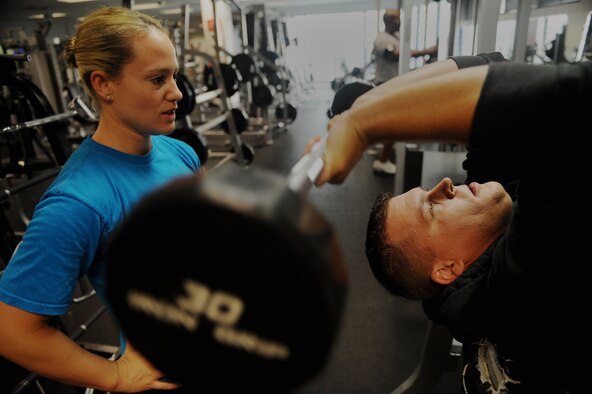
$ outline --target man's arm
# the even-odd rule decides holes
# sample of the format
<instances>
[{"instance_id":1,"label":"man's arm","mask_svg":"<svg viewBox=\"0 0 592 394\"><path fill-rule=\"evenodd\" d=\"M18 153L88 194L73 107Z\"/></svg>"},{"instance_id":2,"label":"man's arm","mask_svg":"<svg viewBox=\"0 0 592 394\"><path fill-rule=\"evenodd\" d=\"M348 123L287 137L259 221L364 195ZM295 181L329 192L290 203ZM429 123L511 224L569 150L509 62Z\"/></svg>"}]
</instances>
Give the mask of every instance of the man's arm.
<instances>
[{"instance_id":1,"label":"man's arm","mask_svg":"<svg viewBox=\"0 0 592 394\"><path fill-rule=\"evenodd\" d=\"M435 45L430 47L419 50L411 50L411 56L414 57L419 57L427 55L437 55L438 51L438 47Z\"/></svg>"},{"instance_id":2,"label":"man's arm","mask_svg":"<svg viewBox=\"0 0 592 394\"><path fill-rule=\"evenodd\" d=\"M370 144L383 141L437 141L468 144L472 120L489 67L486 65L454 71L450 71L451 64L441 65L434 63L394 79L391 83L396 84L398 79L406 77L412 80L403 79L403 85L391 90L385 87L377 97L358 103L349 110L331 119L328 124L328 137L325 148L325 164L316 184L343 182L364 151ZM430 70L434 71L435 76L431 76ZM446 69L450 72L438 72ZM416 73L421 73L422 79Z\"/></svg>"},{"instance_id":3,"label":"man's arm","mask_svg":"<svg viewBox=\"0 0 592 394\"><path fill-rule=\"evenodd\" d=\"M493 62L508 62L499 51L493 53L481 54L474 56L456 56L434 63L425 65L417 69L394 78L374 88L357 99L352 106L354 106L372 98L377 98L386 93L392 92L394 90L425 79L455 71L459 69L487 64Z\"/></svg>"},{"instance_id":4,"label":"man's arm","mask_svg":"<svg viewBox=\"0 0 592 394\"><path fill-rule=\"evenodd\" d=\"M374 88L357 98L353 104L352 108L368 100L380 97L385 94L391 93L395 90L421 80L454 71L458 71L458 66L456 62L451 59L447 59L442 61L423 66L415 70L393 78Z\"/></svg>"},{"instance_id":5,"label":"man's arm","mask_svg":"<svg viewBox=\"0 0 592 394\"><path fill-rule=\"evenodd\" d=\"M433 46L419 50L414 50L413 48L410 52L411 57L419 57L427 55L436 55L438 51L437 46ZM398 62L399 60L400 53L398 49L392 46L388 46L383 53L384 58L394 61L394 62Z\"/></svg>"}]
</instances>

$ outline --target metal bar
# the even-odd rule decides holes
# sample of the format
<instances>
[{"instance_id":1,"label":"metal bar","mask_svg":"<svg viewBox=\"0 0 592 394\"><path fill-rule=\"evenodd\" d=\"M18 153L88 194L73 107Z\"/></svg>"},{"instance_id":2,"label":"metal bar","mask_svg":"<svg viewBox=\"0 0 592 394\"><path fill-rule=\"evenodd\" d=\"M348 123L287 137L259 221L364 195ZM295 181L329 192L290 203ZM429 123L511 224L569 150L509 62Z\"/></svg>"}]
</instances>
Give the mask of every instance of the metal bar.
<instances>
[{"instance_id":1,"label":"metal bar","mask_svg":"<svg viewBox=\"0 0 592 394\"><path fill-rule=\"evenodd\" d=\"M4 60L21 61L31 61L31 56L28 54L0 54L0 60Z\"/></svg>"},{"instance_id":2,"label":"metal bar","mask_svg":"<svg viewBox=\"0 0 592 394\"><path fill-rule=\"evenodd\" d=\"M222 92L222 88L217 88L217 89L203 93L198 94L195 99L196 104L200 104L208 101L214 98L219 96Z\"/></svg>"},{"instance_id":3,"label":"metal bar","mask_svg":"<svg viewBox=\"0 0 592 394\"><path fill-rule=\"evenodd\" d=\"M34 127L43 125L54 122L62 121L71 118L78 113L75 111L67 111L64 113L58 114L38 119L31 120L16 124L4 127L0 132L0 134L11 133L17 132L17 131Z\"/></svg>"},{"instance_id":4,"label":"metal bar","mask_svg":"<svg viewBox=\"0 0 592 394\"><path fill-rule=\"evenodd\" d=\"M225 121L229 117L229 112L225 112L225 113L214 118L193 128L199 133L201 133L211 129L217 125L218 125Z\"/></svg>"},{"instance_id":5,"label":"metal bar","mask_svg":"<svg viewBox=\"0 0 592 394\"><path fill-rule=\"evenodd\" d=\"M61 171L61 167L54 169L50 170L21 184L9 189L5 189L0 191L0 202L6 200L11 196L25 189L35 185L55 176Z\"/></svg>"},{"instance_id":6,"label":"metal bar","mask_svg":"<svg viewBox=\"0 0 592 394\"><path fill-rule=\"evenodd\" d=\"M79 116L91 122L98 121L95 115L79 96L76 96L67 106L72 109L65 112L27 121L4 127L0 130L0 134L13 133L21 130L44 125L55 122L67 120L75 116Z\"/></svg>"}]
</instances>

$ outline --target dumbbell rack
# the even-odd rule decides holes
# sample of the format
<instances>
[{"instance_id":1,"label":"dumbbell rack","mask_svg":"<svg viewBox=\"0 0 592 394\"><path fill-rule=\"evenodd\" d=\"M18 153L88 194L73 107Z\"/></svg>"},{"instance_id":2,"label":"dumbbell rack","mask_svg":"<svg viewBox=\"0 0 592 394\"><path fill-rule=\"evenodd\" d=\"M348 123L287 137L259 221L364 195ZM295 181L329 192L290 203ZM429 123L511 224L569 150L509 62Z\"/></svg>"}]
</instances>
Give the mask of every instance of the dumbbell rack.
<instances>
[{"instance_id":1,"label":"dumbbell rack","mask_svg":"<svg viewBox=\"0 0 592 394\"><path fill-rule=\"evenodd\" d=\"M198 134L202 135L210 140L224 134L225 140L229 140L231 147L231 152L219 151L211 151L208 158L220 160L209 170L212 170L232 159L236 159L241 166L247 166L253 159L254 152L247 147L242 142L234 119L232 115L232 106L229 95L226 90L222 71L218 60L214 57L204 52L191 49L187 49L184 54L200 57L211 63L217 85L216 89L203 92L196 91L195 104L200 105L210 101L216 98L220 99L222 106L222 113L206 120L198 125L194 125L190 113L185 117L184 121L187 127L193 128ZM228 128L228 134L221 131L213 130L225 122Z\"/></svg>"},{"instance_id":2,"label":"dumbbell rack","mask_svg":"<svg viewBox=\"0 0 592 394\"><path fill-rule=\"evenodd\" d=\"M237 55L234 55L224 48L220 46L216 47L228 56L232 58L232 64L236 67L239 75L239 91L241 94L241 106L247 109L248 115L245 130L238 130L242 138L246 138L251 143L256 146L269 145L273 144L273 137L266 110L253 111L252 105L256 100L256 94L254 94L259 85L262 89L267 89L267 83L260 81L255 77L261 74L258 67L253 57L251 49L247 48L242 52ZM256 112L256 117L250 116ZM245 70L252 67L252 70Z\"/></svg>"},{"instance_id":3,"label":"dumbbell rack","mask_svg":"<svg viewBox=\"0 0 592 394\"><path fill-rule=\"evenodd\" d=\"M262 108L263 116L268 124L270 135L275 131L282 131L284 132L288 130L288 125L291 124L295 117L295 107L288 102L287 91L288 93L288 83L286 66L281 61L279 64L269 59L263 54L256 52L252 47L247 47L247 51L251 51L255 55L259 62L263 64L263 69L267 70L267 74L274 74L279 80L271 81L269 76L264 76L264 78L269 79L266 85L273 87L273 91L280 93L276 105L272 107L271 105ZM273 116L278 122L273 125L270 120ZM270 115L271 112L275 116Z\"/></svg>"}]
</instances>

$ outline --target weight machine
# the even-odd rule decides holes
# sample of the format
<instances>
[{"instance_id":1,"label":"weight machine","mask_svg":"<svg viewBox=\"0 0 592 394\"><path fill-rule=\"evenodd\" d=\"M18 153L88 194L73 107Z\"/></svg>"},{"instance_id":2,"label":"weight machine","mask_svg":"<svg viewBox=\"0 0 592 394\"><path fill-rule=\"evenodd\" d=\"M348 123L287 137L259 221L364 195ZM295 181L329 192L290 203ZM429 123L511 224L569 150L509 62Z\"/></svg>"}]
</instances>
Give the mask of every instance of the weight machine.
<instances>
[{"instance_id":1,"label":"weight machine","mask_svg":"<svg viewBox=\"0 0 592 394\"><path fill-rule=\"evenodd\" d=\"M236 72L228 65L221 63L217 57L199 50L190 49L188 44L189 26L189 8L186 4L183 8L183 22L178 23L173 30L181 68L181 74L176 83L183 94L184 98L179 104L177 125L171 136L188 142L196 151L202 163L211 158L220 159L215 167L224 164L227 160L234 159L244 166L250 164L254 157L254 149L248 144L241 142L239 123L236 113L233 109L231 98L236 91ZM200 87L195 87L189 76L189 69L195 68L204 61L207 65L204 69L204 80ZM230 152L220 149L216 151L212 150L212 139L222 135L224 140L230 142ZM206 103L213 103L215 100L219 109L207 114L200 107ZM226 132L218 132L214 129L222 127Z\"/></svg>"},{"instance_id":2,"label":"weight machine","mask_svg":"<svg viewBox=\"0 0 592 394\"><path fill-rule=\"evenodd\" d=\"M0 147L0 158L2 162L0 175L4 176L9 173L19 174L26 173L30 178L35 170L41 170L64 164L71 153L72 149L67 139L67 126L62 121L84 113L79 109L69 110L68 115L57 116L44 93L31 81L17 72L17 63L27 62L31 60L28 54L18 55L0 55L0 84L2 88L2 94L0 98L0 125L2 129ZM2 150L8 154L8 163L2 156ZM39 134L35 131L38 126L43 133ZM43 118L47 121L34 121Z\"/></svg>"},{"instance_id":3,"label":"weight machine","mask_svg":"<svg viewBox=\"0 0 592 394\"><path fill-rule=\"evenodd\" d=\"M283 54L287 45L286 26L279 18L271 19L266 13L263 5L253 5L244 9L233 1L225 0L222 4L230 4L238 17L234 19L240 21L239 29L240 33L241 49L237 52L221 44L216 12L216 5L222 2L203 0L213 11L212 19L206 19L203 24L208 26L207 30L212 30L211 38L216 54L222 59L231 59L230 64L236 66L241 78L240 90L243 107L248 108L249 120L248 128L242 132L242 136L257 137L265 136L265 144L273 144L273 131L286 131L289 124L293 122L297 114L297 110L295 106L289 103L288 96L291 78L288 70L283 62ZM276 124L272 124L271 119L275 114ZM276 97L278 98L276 107L272 107ZM273 36L273 40L267 38Z\"/></svg>"}]
</instances>

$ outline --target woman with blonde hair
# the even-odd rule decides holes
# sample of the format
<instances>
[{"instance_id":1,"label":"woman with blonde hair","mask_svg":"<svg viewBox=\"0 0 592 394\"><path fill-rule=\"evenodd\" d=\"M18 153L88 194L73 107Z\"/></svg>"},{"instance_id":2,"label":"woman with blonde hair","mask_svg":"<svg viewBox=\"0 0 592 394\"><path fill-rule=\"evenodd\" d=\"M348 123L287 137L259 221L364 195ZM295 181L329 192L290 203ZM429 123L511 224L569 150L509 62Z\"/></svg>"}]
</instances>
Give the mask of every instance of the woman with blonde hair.
<instances>
[{"instance_id":1,"label":"woman with blonde hair","mask_svg":"<svg viewBox=\"0 0 592 394\"><path fill-rule=\"evenodd\" d=\"M178 385L164 380L160 372L122 340L120 358L112 362L84 349L49 323L51 318L68 312L77 280L86 274L104 303L105 267L104 254L109 236L138 200L149 192L175 178L200 171L201 165L195 152L185 143L165 136L174 130L176 104L183 97L176 84L178 64L174 46L162 24L154 18L123 7L105 7L90 13L79 26L75 36L70 39L64 55L69 64L78 68L85 89L99 113L99 121L95 132L84 140L65 163L58 176L39 201L19 248L14 254L0 280L0 355L37 374L72 385L121 392L138 392L151 389L176 389Z\"/></svg>"}]
</instances>

